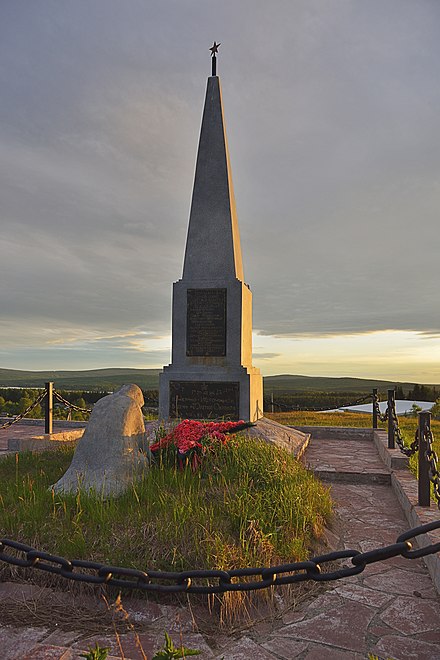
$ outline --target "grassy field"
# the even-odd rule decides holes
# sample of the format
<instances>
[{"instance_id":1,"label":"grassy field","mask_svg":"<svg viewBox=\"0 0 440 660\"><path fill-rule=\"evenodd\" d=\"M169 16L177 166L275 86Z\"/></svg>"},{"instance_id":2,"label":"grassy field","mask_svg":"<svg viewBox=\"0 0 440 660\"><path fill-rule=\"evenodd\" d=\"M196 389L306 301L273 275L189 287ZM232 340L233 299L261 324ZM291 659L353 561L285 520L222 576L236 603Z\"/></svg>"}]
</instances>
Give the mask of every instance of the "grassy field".
<instances>
[{"instance_id":1,"label":"grassy field","mask_svg":"<svg viewBox=\"0 0 440 660\"><path fill-rule=\"evenodd\" d=\"M229 445L205 457L201 471L177 470L175 465L159 462L146 472L141 480L122 496L105 500L94 495L60 496L49 488L66 470L72 458L72 450L13 456L0 461L0 528L4 537L21 541L53 553L72 558L84 558L112 564L144 569L175 570L194 568L214 568L223 569L274 564L306 558L314 546L331 514L331 501L327 489L308 472L291 455L272 446L235 435ZM3 563L2 572L10 570Z\"/></svg>"}]
</instances>

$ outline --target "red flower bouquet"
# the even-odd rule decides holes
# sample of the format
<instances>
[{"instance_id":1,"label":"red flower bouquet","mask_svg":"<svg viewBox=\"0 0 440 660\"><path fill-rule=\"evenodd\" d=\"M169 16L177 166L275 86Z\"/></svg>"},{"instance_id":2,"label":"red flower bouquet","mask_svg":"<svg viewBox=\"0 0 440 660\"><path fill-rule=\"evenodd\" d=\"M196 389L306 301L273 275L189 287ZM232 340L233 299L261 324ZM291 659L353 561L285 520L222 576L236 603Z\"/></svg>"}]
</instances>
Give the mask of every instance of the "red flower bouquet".
<instances>
[{"instance_id":1,"label":"red flower bouquet","mask_svg":"<svg viewBox=\"0 0 440 660\"><path fill-rule=\"evenodd\" d=\"M226 445L228 441L228 436L254 425L243 421L235 422L203 422L185 419L181 422L167 435L150 446L150 449L153 454L163 449L169 448L173 446L176 448L180 467L182 468L189 458L194 471L200 465L202 456L208 451L214 450L219 444Z\"/></svg>"}]
</instances>

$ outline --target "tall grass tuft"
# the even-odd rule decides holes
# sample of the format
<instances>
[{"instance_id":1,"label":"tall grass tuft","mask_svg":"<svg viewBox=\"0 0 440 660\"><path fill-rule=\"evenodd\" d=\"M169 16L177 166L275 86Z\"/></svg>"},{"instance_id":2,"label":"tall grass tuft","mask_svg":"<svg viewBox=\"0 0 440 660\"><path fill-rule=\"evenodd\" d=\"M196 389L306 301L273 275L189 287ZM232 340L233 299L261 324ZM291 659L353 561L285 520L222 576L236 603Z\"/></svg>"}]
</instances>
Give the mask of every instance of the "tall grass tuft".
<instances>
[{"instance_id":1,"label":"tall grass tuft","mask_svg":"<svg viewBox=\"0 0 440 660\"><path fill-rule=\"evenodd\" d=\"M233 441L233 447L220 447L215 454L207 454L201 470L195 473L188 469L180 472L174 464L160 462L145 472L142 478L120 497L106 499L98 493L80 492L76 495L58 495L49 486L58 480L71 462L72 449L37 454L25 453L5 459L0 464L1 495L0 504L0 524L3 534L25 542L37 543L48 551L111 562L122 561L131 565L149 564L166 569L185 569L198 565L231 568L242 562L250 564L260 560L303 558L309 544L318 535L331 510L330 498L326 489L296 461L284 451L248 438L239 438Z\"/></svg>"},{"instance_id":2,"label":"tall grass tuft","mask_svg":"<svg viewBox=\"0 0 440 660\"><path fill-rule=\"evenodd\" d=\"M205 457L201 469L195 473L187 468L180 472L173 461L159 460L120 497L106 499L98 493L81 491L76 495L59 495L50 488L66 470L72 458L72 449L37 454L25 453L0 461L0 527L2 535L59 555L142 569L177 570L200 568L228 569L288 562L305 559L331 513L331 502L328 490L287 452L247 437L235 436L230 444Z\"/></svg>"}]
</instances>

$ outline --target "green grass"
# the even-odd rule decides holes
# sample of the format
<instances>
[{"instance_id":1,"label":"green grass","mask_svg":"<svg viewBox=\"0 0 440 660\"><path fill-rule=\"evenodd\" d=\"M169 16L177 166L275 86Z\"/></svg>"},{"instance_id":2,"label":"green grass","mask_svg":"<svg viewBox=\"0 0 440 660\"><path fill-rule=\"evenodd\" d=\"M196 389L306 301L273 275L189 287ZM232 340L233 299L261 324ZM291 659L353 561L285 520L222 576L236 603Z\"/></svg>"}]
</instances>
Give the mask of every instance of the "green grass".
<instances>
[{"instance_id":1,"label":"green grass","mask_svg":"<svg viewBox=\"0 0 440 660\"><path fill-rule=\"evenodd\" d=\"M283 413L274 413L264 412L265 416L282 424L294 426L334 426L357 427L372 427L372 419L371 415L359 413L320 413L312 411L292 411Z\"/></svg>"},{"instance_id":2,"label":"green grass","mask_svg":"<svg viewBox=\"0 0 440 660\"><path fill-rule=\"evenodd\" d=\"M218 453L205 457L202 470L194 473L187 469L181 472L173 465L160 462L145 472L143 478L121 497L104 500L98 496L82 493L75 497L55 495L50 487L66 470L72 457L71 449L37 454L24 453L0 461L0 528L4 537L21 541L49 552L73 558L84 558L128 567L182 570L192 568L211 568L229 569L241 566L265 565L305 558L331 513L331 501L327 490L289 454L270 445L238 436L231 440L230 447L220 447Z\"/></svg>"}]
</instances>

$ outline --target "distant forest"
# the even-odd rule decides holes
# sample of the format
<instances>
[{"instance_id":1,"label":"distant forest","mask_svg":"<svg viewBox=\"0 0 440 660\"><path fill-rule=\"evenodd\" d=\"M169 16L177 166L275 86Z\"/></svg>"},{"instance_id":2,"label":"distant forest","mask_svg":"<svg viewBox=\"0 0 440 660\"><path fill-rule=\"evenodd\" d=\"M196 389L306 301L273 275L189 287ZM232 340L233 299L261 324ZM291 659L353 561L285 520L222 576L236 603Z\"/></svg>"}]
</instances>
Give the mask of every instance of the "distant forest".
<instances>
[{"instance_id":1,"label":"distant forest","mask_svg":"<svg viewBox=\"0 0 440 660\"><path fill-rule=\"evenodd\" d=\"M22 414L38 397L42 389L26 388L0 388L0 416L14 416ZM107 391L87 391L57 390L63 398L79 408L89 409L101 398L110 393ZM69 409L54 398L53 413L54 419L66 419L67 417L74 421L83 421L88 419L89 414L78 411L72 411L69 415ZM145 410L155 410L158 406L158 390L144 390ZM29 417L36 419L44 418L44 401L42 405L38 403L29 415Z\"/></svg>"},{"instance_id":2,"label":"distant forest","mask_svg":"<svg viewBox=\"0 0 440 660\"><path fill-rule=\"evenodd\" d=\"M276 390L270 395L265 387L264 402L264 410L277 412L283 410L289 411L294 410L318 410L338 408L359 404L370 394L372 390L344 391L290 391ZM406 391L399 385L395 385L395 398L399 400L436 401L440 396L440 387L415 384L412 389ZM379 401L387 400L387 389L378 391ZM391 385L388 389L394 389ZM365 403L372 399L366 399Z\"/></svg>"},{"instance_id":3,"label":"distant forest","mask_svg":"<svg viewBox=\"0 0 440 660\"><path fill-rule=\"evenodd\" d=\"M264 411L269 412L300 410L322 410L343 407L370 400L365 398L372 393L370 388L343 391L295 390L275 388L271 392L266 383L264 398ZM23 413L37 398L42 389L11 387L9 388L0 388L0 416L14 416ZM414 384L411 389L404 390L401 384L394 386L396 399L402 399L422 401L436 401L440 396L440 386L434 386ZM101 398L109 393L109 389L93 391L80 389L76 390L58 389L61 396L79 408L89 408ZM145 411L154 414L158 407L158 389L143 389L145 404ZM66 419L70 409L54 400L54 419ZM70 419L79 421L88 419L88 414L73 410L69 415ZM42 405L38 404L29 416L35 418L44 418L44 411ZM378 391L380 400L386 400L387 396L386 388ZM390 385L388 389L394 387Z\"/></svg>"}]
</instances>

